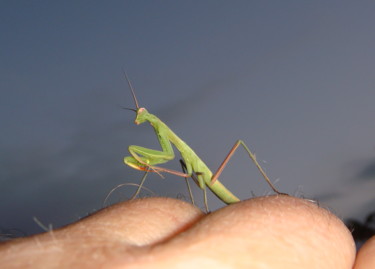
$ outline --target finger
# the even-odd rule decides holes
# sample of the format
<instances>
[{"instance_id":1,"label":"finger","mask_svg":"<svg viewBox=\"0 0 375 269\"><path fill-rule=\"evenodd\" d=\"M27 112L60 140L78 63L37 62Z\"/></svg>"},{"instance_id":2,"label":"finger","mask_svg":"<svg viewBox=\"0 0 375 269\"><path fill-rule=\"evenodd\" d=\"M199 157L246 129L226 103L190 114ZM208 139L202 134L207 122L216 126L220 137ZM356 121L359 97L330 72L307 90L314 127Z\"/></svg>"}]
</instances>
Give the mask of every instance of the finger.
<instances>
[{"instance_id":1,"label":"finger","mask_svg":"<svg viewBox=\"0 0 375 269\"><path fill-rule=\"evenodd\" d=\"M272 196L253 199L228 206L203 218L190 229L184 233L172 239L166 244L154 247L147 254L143 253L133 265L145 268L176 268L180 266L191 268L198 264L202 269L209 266L239 268L352 268L355 255L354 241L350 233L342 222L334 215L312 203L305 200L286 196ZM155 260L160 262L156 267ZM149 257L153 257L151 264Z\"/></svg>"},{"instance_id":2,"label":"finger","mask_svg":"<svg viewBox=\"0 0 375 269\"><path fill-rule=\"evenodd\" d=\"M359 251L357 257L354 268L355 269L375 268L375 236L374 236L364 244Z\"/></svg>"},{"instance_id":3,"label":"finger","mask_svg":"<svg viewBox=\"0 0 375 269\"><path fill-rule=\"evenodd\" d=\"M200 210L189 203L174 199L162 197L155 197L153 198L135 199L100 210L93 215L76 223L71 227L70 232L77 230L86 230L92 228L96 230L100 229L101 236L108 240L120 240L129 244L137 246L151 245L169 238L187 229L205 215Z\"/></svg>"},{"instance_id":4,"label":"finger","mask_svg":"<svg viewBox=\"0 0 375 269\"><path fill-rule=\"evenodd\" d=\"M76 223L57 230L50 231L46 233L7 242L0 245L0 268L15 268L117 268L140 255L144 248L139 246L151 245L169 238L187 229L204 215L200 210L185 202L173 199L163 198L151 198L147 199L139 199L118 204L102 210Z\"/></svg>"}]
</instances>

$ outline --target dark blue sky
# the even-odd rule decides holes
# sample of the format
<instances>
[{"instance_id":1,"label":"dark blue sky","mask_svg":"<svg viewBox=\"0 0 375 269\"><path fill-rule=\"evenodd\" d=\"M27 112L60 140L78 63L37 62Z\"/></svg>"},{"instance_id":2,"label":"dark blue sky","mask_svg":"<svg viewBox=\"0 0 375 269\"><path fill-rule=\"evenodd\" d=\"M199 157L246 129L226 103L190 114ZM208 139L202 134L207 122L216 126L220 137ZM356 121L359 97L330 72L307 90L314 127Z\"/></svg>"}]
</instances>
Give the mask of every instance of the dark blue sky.
<instances>
[{"instance_id":1,"label":"dark blue sky","mask_svg":"<svg viewBox=\"0 0 375 269\"><path fill-rule=\"evenodd\" d=\"M163 120L215 170L237 138L243 139L257 154L267 172L280 190L291 194L319 199L322 205L330 208L341 217L361 217L374 210L375 172L375 31L375 3L371 1L114 1L107 2L97 1L54 2L49 1L2 1L0 5L0 185L0 230L17 229L29 234L42 231L32 217L58 228L102 207L103 200L110 190L122 182L138 183L143 173L125 166L122 161L130 144L160 148L150 126L134 126L134 112L123 110L121 106L133 107L132 99L122 73L122 68L126 69L136 90L140 103ZM242 150L237 153L221 177L221 181L242 199L271 192ZM188 195L183 180L169 174L164 180L153 174L145 184L156 193L173 197ZM136 189L128 187L119 190L109 199L112 203L129 198ZM223 205L215 196L209 196L211 210ZM167 166L179 170L178 160ZM201 192L196 189L196 197L201 200Z\"/></svg>"}]
</instances>

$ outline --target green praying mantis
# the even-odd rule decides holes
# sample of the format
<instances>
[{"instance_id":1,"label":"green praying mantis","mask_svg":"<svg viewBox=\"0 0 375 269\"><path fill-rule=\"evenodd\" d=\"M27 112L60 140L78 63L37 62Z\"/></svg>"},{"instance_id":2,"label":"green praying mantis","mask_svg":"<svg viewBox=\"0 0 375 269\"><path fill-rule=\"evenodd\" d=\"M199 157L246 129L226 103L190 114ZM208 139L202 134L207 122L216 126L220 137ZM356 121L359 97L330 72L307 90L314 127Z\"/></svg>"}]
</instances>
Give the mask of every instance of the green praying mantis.
<instances>
[{"instance_id":1,"label":"green praying mantis","mask_svg":"<svg viewBox=\"0 0 375 269\"><path fill-rule=\"evenodd\" d=\"M141 189L147 176L148 172L155 172L161 176L162 172L168 173L185 178L187 183L191 200L194 205L194 201L189 183L188 178L192 178L195 183L203 190L205 208L208 213L207 193L206 186L220 199L227 205L241 201L219 181L218 178L232 156L239 146L243 146L249 156L273 191L278 194L285 194L278 191L272 183L258 162L255 156L242 140L237 140L228 154L214 174L193 150L162 121L156 116L148 112L146 108L139 106L133 87L126 73L124 72L128 84L131 91L136 109L126 108L136 113L136 117L134 122L138 125L148 121L154 129L162 150L160 151L139 146L131 145L128 148L130 155L124 158L124 163L129 166L137 170L146 171L137 190L133 197L136 197ZM157 165L173 160L175 156L172 143L180 153L182 158L181 163L183 172L168 169Z\"/></svg>"}]
</instances>

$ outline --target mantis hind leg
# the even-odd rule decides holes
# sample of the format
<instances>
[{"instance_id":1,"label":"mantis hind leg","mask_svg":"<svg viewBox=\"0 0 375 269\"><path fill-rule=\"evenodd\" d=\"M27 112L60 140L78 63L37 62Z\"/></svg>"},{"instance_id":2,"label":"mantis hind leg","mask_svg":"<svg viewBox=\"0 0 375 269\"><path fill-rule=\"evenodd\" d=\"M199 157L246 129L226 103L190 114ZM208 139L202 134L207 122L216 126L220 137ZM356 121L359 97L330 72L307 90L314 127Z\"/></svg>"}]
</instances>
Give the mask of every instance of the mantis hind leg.
<instances>
[{"instance_id":1,"label":"mantis hind leg","mask_svg":"<svg viewBox=\"0 0 375 269\"><path fill-rule=\"evenodd\" d=\"M261 166L258 162L255 155L250 150L242 140L237 140L236 142L218 169L212 177L211 180L211 184L213 184L218 178L227 164L230 159L239 146L242 145L247 152L249 156L252 160L268 184L272 189L275 193L279 194L288 195L288 194L278 191L276 187L274 186Z\"/></svg>"}]
</instances>

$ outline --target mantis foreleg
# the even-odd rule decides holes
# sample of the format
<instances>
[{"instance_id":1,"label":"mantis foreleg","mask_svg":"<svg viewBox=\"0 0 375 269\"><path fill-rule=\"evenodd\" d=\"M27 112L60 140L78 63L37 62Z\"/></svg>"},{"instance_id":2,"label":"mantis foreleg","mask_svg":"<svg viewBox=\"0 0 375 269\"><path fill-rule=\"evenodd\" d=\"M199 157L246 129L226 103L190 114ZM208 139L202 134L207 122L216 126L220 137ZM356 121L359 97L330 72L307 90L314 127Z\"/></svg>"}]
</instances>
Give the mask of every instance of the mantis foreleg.
<instances>
[{"instance_id":1,"label":"mantis foreleg","mask_svg":"<svg viewBox=\"0 0 375 269\"><path fill-rule=\"evenodd\" d=\"M159 164L167 162L170 160L174 159L174 154L173 149L169 150L169 149L161 151L154 150L138 146L131 145L128 149L132 156L125 157L124 162L128 165L139 170L146 170L147 168L156 164Z\"/></svg>"}]
</instances>

